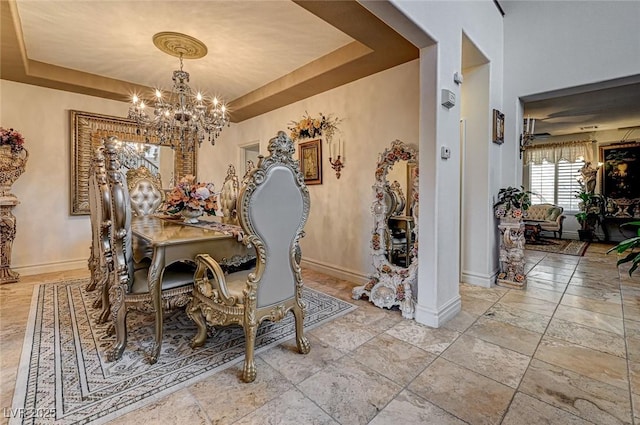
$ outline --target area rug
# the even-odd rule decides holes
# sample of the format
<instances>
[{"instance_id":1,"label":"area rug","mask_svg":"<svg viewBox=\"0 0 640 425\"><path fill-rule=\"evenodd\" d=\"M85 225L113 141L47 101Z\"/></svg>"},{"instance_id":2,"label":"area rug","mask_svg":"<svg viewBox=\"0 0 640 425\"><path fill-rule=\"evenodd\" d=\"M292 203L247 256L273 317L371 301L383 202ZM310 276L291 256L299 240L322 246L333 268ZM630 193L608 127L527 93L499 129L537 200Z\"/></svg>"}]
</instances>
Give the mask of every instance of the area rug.
<instances>
[{"instance_id":1,"label":"area rug","mask_svg":"<svg viewBox=\"0 0 640 425\"><path fill-rule=\"evenodd\" d=\"M107 325L96 325L97 310L91 306L96 294L85 292L87 278L73 281L45 284L34 288L29 321L22 352L12 409L5 408L5 416L11 416L9 424L101 424L157 400L161 397L192 384L242 360L244 355L244 335L241 326L221 327L212 332L204 347L194 350L189 347L190 338L195 335L196 327L182 310L165 316L162 351L157 364L149 365L145 359L153 339L153 315L130 312L127 319L129 333L128 344L121 360L111 363L105 362L105 352L112 344L114 338L106 335ZM307 330L352 311L357 306L305 287L304 298L307 308L304 326ZM295 337L294 314L289 314L279 323L263 322L258 331L256 343L256 353Z\"/></svg>"},{"instance_id":2,"label":"area rug","mask_svg":"<svg viewBox=\"0 0 640 425\"><path fill-rule=\"evenodd\" d=\"M527 241L524 247L529 250L541 251L551 253L556 253L577 256L583 256L589 244L589 242L565 239L556 239L540 238L540 240L534 243Z\"/></svg>"}]
</instances>

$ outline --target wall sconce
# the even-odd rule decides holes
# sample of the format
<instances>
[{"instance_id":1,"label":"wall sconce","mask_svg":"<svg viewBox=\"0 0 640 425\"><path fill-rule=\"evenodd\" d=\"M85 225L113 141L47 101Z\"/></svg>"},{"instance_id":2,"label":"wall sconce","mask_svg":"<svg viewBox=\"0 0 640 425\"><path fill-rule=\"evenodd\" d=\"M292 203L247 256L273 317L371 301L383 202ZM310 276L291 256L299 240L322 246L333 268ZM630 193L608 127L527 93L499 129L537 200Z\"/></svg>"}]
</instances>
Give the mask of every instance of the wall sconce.
<instances>
[{"instance_id":1,"label":"wall sconce","mask_svg":"<svg viewBox=\"0 0 640 425\"><path fill-rule=\"evenodd\" d=\"M329 148L330 154L329 161L332 167L336 173L336 178L339 179L341 175L341 171L344 167L343 142L340 138L338 144L337 156L334 162L332 154L336 147L333 147L333 143L330 143Z\"/></svg>"},{"instance_id":2,"label":"wall sconce","mask_svg":"<svg viewBox=\"0 0 640 425\"><path fill-rule=\"evenodd\" d=\"M535 122L535 118L533 119L527 116L524 132L520 136L520 158L522 158L522 154L527 147L532 143L535 138L534 132Z\"/></svg>"}]
</instances>

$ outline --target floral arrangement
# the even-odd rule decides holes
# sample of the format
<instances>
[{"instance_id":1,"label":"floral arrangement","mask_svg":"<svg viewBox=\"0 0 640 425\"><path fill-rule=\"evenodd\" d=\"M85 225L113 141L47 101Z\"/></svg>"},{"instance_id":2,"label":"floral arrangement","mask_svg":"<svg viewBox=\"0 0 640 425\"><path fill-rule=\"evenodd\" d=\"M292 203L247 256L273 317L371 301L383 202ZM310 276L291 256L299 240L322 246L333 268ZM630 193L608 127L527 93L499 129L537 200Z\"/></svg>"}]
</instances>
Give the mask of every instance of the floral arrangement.
<instances>
[{"instance_id":1,"label":"floral arrangement","mask_svg":"<svg viewBox=\"0 0 640 425\"><path fill-rule=\"evenodd\" d=\"M185 209L193 211L200 211L212 215L216 215L216 210L218 209L217 196L215 192L213 183L196 183L194 175L187 175L181 179L167 197L165 211L171 214L176 214Z\"/></svg>"},{"instance_id":2,"label":"floral arrangement","mask_svg":"<svg viewBox=\"0 0 640 425\"><path fill-rule=\"evenodd\" d=\"M0 127L0 145L7 145L11 146L11 151L14 153L18 153L24 149L24 138L19 132L14 130L13 128L7 129Z\"/></svg>"},{"instance_id":3,"label":"floral arrangement","mask_svg":"<svg viewBox=\"0 0 640 425\"><path fill-rule=\"evenodd\" d=\"M324 135L328 142L330 142L333 136L338 129L337 127L341 120L330 115L326 116L319 112L319 118L312 118L306 111L301 120L296 122L290 122L288 128L291 132L290 138L294 140L317 137L318 136Z\"/></svg>"}]
</instances>

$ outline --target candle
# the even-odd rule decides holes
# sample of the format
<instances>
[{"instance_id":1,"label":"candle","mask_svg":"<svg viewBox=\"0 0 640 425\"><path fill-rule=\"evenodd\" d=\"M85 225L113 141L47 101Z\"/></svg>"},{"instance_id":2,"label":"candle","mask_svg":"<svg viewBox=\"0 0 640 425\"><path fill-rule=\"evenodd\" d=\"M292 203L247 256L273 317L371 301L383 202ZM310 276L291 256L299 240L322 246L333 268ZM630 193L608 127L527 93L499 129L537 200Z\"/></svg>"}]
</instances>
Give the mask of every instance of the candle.
<instances>
[{"instance_id":1,"label":"candle","mask_svg":"<svg viewBox=\"0 0 640 425\"><path fill-rule=\"evenodd\" d=\"M530 116L527 117L526 133L529 133L530 125Z\"/></svg>"},{"instance_id":2,"label":"candle","mask_svg":"<svg viewBox=\"0 0 640 425\"><path fill-rule=\"evenodd\" d=\"M531 134L534 134L535 118L532 121L531 130Z\"/></svg>"}]
</instances>

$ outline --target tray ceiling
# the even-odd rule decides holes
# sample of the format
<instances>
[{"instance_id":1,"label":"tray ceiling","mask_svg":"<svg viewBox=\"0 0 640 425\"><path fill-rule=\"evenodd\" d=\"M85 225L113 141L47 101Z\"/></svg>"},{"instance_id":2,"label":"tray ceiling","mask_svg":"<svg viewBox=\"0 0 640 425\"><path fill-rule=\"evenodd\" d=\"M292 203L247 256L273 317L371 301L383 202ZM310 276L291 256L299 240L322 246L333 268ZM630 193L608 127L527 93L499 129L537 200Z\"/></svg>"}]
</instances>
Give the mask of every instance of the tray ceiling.
<instances>
[{"instance_id":1,"label":"tray ceiling","mask_svg":"<svg viewBox=\"0 0 640 425\"><path fill-rule=\"evenodd\" d=\"M179 68L178 59L161 52L153 45L152 36L161 31L183 32L200 40L208 47L208 54L202 59L184 61L184 69L191 73L191 88L220 96L229 102L234 121L240 121L416 58L420 55L416 48L355 1L157 1L82 1L74 0L40 1L19 0L2 3L2 78L124 101L128 101L132 93L148 93L153 87L170 88L172 71Z\"/></svg>"}]
</instances>

